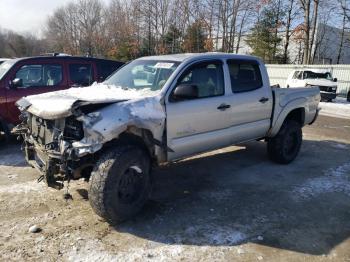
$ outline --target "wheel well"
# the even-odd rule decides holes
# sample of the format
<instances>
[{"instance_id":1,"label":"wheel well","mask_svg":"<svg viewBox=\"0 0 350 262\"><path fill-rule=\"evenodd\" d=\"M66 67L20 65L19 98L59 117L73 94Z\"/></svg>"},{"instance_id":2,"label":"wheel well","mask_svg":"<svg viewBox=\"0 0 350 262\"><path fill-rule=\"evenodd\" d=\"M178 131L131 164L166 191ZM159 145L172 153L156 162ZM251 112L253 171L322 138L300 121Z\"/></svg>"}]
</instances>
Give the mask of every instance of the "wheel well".
<instances>
[{"instance_id":1,"label":"wheel well","mask_svg":"<svg viewBox=\"0 0 350 262\"><path fill-rule=\"evenodd\" d=\"M303 108L298 108L293 110L292 110L287 116L285 120L293 120L297 122L301 125L304 125L305 119L305 109Z\"/></svg>"},{"instance_id":2,"label":"wheel well","mask_svg":"<svg viewBox=\"0 0 350 262\"><path fill-rule=\"evenodd\" d=\"M126 145L132 145L137 146L146 151L153 160L155 156L155 148L154 139L152 134L149 130L136 128L134 127L130 127L132 128L129 128L124 132L120 134L117 138L108 142L104 145L102 150L109 148L113 146Z\"/></svg>"},{"instance_id":3,"label":"wheel well","mask_svg":"<svg viewBox=\"0 0 350 262\"><path fill-rule=\"evenodd\" d=\"M95 160L107 150L111 149L111 148L123 145L131 145L139 147L147 153L152 161L152 163L156 163L157 161L155 154L155 141L152 134L149 130L136 128L134 127L129 127L127 130L119 135L118 138L109 141L103 145L102 149L97 152L90 160L87 160L88 164L81 169L76 171L74 174L74 178L84 177L87 179L89 179L91 172L92 167L95 163Z\"/></svg>"}]
</instances>

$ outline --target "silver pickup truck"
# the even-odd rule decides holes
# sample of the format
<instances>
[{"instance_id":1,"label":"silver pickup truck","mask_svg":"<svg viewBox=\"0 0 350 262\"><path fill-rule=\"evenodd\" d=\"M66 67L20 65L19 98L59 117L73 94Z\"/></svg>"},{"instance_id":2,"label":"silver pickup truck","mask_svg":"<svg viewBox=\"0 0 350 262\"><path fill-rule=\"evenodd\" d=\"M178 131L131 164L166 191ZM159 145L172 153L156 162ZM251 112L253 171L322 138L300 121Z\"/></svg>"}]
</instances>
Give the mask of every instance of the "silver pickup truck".
<instances>
[{"instance_id":1,"label":"silver pickup truck","mask_svg":"<svg viewBox=\"0 0 350 262\"><path fill-rule=\"evenodd\" d=\"M265 140L267 144L267 151L272 161L282 164L288 164L296 158L302 144L302 126L313 123L317 117L320 92L318 88L278 89L270 87L267 71L262 61L256 57L219 53L206 53L202 54L184 54L146 57L134 60L117 71L104 82L85 88L77 88L21 98L17 104L21 111L23 123L16 127L14 131L24 137L24 148L26 159L30 165L38 169L49 186L61 189L65 180L85 178L89 181L89 200L95 212L111 222L118 222L130 218L140 210L150 195L152 184L151 170L153 166L182 159L199 153L253 140Z\"/></svg>"}]
</instances>

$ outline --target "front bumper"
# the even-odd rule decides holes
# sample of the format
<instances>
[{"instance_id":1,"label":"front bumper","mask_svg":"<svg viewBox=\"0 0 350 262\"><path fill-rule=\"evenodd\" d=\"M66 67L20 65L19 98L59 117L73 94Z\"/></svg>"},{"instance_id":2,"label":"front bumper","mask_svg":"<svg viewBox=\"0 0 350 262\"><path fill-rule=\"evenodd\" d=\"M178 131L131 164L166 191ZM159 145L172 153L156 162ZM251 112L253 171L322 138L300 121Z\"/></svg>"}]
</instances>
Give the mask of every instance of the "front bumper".
<instances>
[{"instance_id":1,"label":"front bumper","mask_svg":"<svg viewBox=\"0 0 350 262\"><path fill-rule=\"evenodd\" d=\"M336 98L336 92L330 92L320 91L320 93L322 100L331 100Z\"/></svg>"},{"instance_id":2,"label":"front bumper","mask_svg":"<svg viewBox=\"0 0 350 262\"><path fill-rule=\"evenodd\" d=\"M25 137L24 146L25 157L28 164L39 171L42 176L40 177L44 179L48 186L58 189L63 188L63 183L67 178L67 162L64 158L60 153L55 151L43 148L42 146L31 140Z\"/></svg>"}]
</instances>

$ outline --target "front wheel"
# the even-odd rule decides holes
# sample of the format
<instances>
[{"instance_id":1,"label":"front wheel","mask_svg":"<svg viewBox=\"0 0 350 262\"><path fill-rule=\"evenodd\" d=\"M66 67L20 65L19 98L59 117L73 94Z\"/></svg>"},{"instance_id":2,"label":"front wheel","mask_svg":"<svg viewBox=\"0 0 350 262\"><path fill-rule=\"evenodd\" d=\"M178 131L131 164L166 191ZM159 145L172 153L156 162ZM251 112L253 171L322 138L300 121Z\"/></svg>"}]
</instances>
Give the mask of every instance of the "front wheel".
<instances>
[{"instance_id":1,"label":"front wheel","mask_svg":"<svg viewBox=\"0 0 350 262\"><path fill-rule=\"evenodd\" d=\"M288 164L294 160L299 153L302 142L302 132L301 125L295 121L291 120L286 120L283 124L280 130L276 136L272 138L268 139L267 148L268 154L271 160L278 163L283 164Z\"/></svg>"},{"instance_id":2,"label":"front wheel","mask_svg":"<svg viewBox=\"0 0 350 262\"><path fill-rule=\"evenodd\" d=\"M132 217L140 211L149 197L151 191L150 160L149 155L142 149L132 146L121 146L105 152L95 166L90 179L89 196L90 203L94 211L100 216L112 223L119 223Z\"/></svg>"},{"instance_id":3,"label":"front wheel","mask_svg":"<svg viewBox=\"0 0 350 262\"><path fill-rule=\"evenodd\" d=\"M350 90L347 95L347 101L350 102Z\"/></svg>"}]
</instances>

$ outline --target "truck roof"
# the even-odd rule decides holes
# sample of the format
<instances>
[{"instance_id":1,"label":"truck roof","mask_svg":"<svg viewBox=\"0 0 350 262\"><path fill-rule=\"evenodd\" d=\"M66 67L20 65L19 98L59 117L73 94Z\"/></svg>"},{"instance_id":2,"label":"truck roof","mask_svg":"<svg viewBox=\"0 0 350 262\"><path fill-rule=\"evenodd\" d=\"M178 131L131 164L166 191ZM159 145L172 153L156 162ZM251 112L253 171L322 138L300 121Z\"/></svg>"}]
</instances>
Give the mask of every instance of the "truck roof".
<instances>
[{"instance_id":1,"label":"truck roof","mask_svg":"<svg viewBox=\"0 0 350 262\"><path fill-rule=\"evenodd\" d=\"M254 56L246 55L240 55L227 53L217 52L207 52L205 53L192 53L172 54L168 55L152 56L148 56L140 58L138 59L143 60L158 60L171 61L175 61L182 62L189 59L196 59L215 58L219 59L226 58L245 60L256 60L260 61L260 58Z\"/></svg>"},{"instance_id":2,"label":"truck roof","mask_svg":"<svg viewBox=\"0 0 350 262\"><path fill-rule=\"evenodd\" d=\"M121 62L115 60L99 58L91 57L78 56L60 55L56 56L48 55L39 55L41 56L25 57L10 59L16 62L20 61L31 60L42 60L46 59L59 60L76 60L83 61L81 60L90 61L102 61L100 60L115 62Z\"/></svg>"},{"instance_id":3,"label":"truck roof","mask_svg":"<svg viewBox=\"0 0 350 262\"><path fill-rule=\"evenodd\" d=\"M324 74L325 73L330 73L332 70L329 68L312 68L304 67L306 68L296 69L292 72L299 71L311 71L311 72Z\"/></svg>"},{"instance_id":4,"label":"truck roof","mask_svg":"<svg viewBox=\"0 0 350 262\"><path fill-rule=\"evenodd\" d=\"M311 71L311 72L324 74L325 73L330 73L331 71L331 69L325 68L322 69L318 68L309 68L304 70L305 71Z\"/></svg>"}]
</instances>

